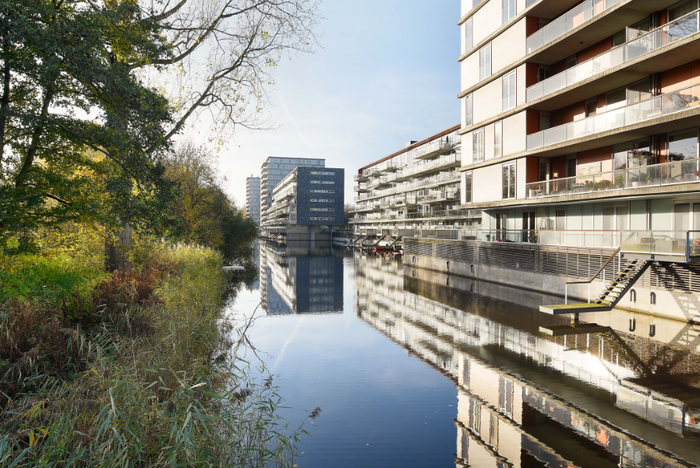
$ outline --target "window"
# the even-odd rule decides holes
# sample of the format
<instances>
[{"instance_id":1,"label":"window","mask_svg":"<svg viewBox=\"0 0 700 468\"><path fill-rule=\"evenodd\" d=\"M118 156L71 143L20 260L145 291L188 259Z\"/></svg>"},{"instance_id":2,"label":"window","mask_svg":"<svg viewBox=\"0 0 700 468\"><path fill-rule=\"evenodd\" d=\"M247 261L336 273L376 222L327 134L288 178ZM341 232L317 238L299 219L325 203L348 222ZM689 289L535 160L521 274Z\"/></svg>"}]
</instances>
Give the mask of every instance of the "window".
<instances>
[{"instance_id":1,"label":"window","mask_svg":"<svg viewBox=\"0 0 700 468\"><path fill-rule=\"evenodd\" d=\"M315 212L334 212L334 208L310 208L310 211Z\"/></svg>"},{"instance_id":2,"label":"window","mask_svg":"<svg viewBox=\"0 0 700 468\"><path fill-rule=\"evenodd\" d=\"M565 62L565 68L568 69L569 69L573 67L577 64L577 56L575 55L568 57Z\"/></svg>"},{"instance_id":3,"label":"window","mask_svg":"<svg viewBox=\"0 0 700 468\"><path fill-rule=\"evenodd\" d=\"M311 217L310 219L313 221L334 221L335 219L336 218L328 217Z\"/></svg>"},{"instance_id":4,"label":"window","mask_svg":"<svg viewBox=\"0 0 700 468\"><path fill-rule=\"evenodd\" d=\"M598 99L594 98L585 102L585 116L588 117L596 115L597 111L597 100Z\"/></svg>"},{"instance_id":5,"label":"window","mask_svg":"<svg viewBox=\"0 0 700 468\"><path fill-rule=\"evenodd\" d=\"M564 209L556 209L555 212L555 229L559 231L562 231L566 229L566 210Z\"/></svg>"},{"instance_id":6,"label":"window","mask_svg":"<svg viewBox=\"0 0 700 468\"><path fill-rule=\"evenodd\" d=\"M516 4L515 0L503 0L502 4L503 6L503 25L508 21L515 16Z\"/></svg>"},{"instance_id":7,"label":"window","mask_svg":"<svg viewBox=\"0 0 700 468\"><path fill-rule=\"evenodd\" d=\"M334 172L326 171L310 171L310 174L313 175L327 175L332 176L336 174Z\"/></svg>"},{"instance_id":8,"label":"window","mask_svg":"<svg viewBox=\"0 0 700 468\"><path fill-rule=\"evenodd\" d=\"M464 173L464 189L463 187L464 194L463 203L467 204L472 202L472 171L468 171Z\"/></svg>"},{"instance_id":9,"label":"window","mask_svg":"<svg viewBox=\"0 0 700 468\"><path fill-rule=\"evenodd\" d=\"M335 181L329 180L311 180L310 183L313 184L324 184L328 185L329 184L335 184Z\"/></svg>"},{"instance_id":10,"label":"window","mask_svg":"<svg viewBox=\"0 0 700 468\"><path fill-rule=\"evenodd\" d=\"M689 13L698 8L698 4L697 0L689 0L673 7L668 9L668 22L673 21Z\"/></svg>"},{"instance_id":11,"label":"window","mask_svg":"<svg viewBox=\"0 0 700 468\"><path fill-rule=\"evenodd\" d=\"M511 162L503 165L503 199L515 199L515 162Z\"/></svg>"},{"instance_id":12,"label":"window","mask_svg":"<svg viewBox=\"0 0 700 468\"><path fill-rule=\"evenodd\" d=\"M471 17L465 22L465 52L470 50L473 46L473 18Z\"/></svg>"},{"instance_id":13,"label":"window","mask_svg":"<svg viewBox=\"0 0 700 468\"><path fill-rule=\"evenodd\" d=\"M673 161L684 160L697 158L697 130L691 130L669 135L668 140L668 160Z\"/></svg>"},{"instance_id":14,"label":"window","mask_svg":"<svg viewBox=\"0 0 700 468\"><path fill-rule=\"evenodd\" d=\"M480 80L483 80L491 75L491 42L480 49L479 54L479 66Z\"/></svg>"},{"instance_id":15,"label":"window","mask_svg":"<svg viewBox=\"0 0 700 468\"><path fill-rule=\"evenodd\" d=\"M498 158L502 156L502 121L498 121L494 123L494 158Z\"/></svg>"},{"instance_id":16,"label":"window","mask_svg":"<svg viewBox=\"0 0 700 468\"><path fill-rule=\"evenodd\" d=\"M547 79L551 76L551 71L549 67L547 67L540 65L538 68L538 82L543 81Z\"/></svg>"},{"instance_id":17,"label":"window","mask_svg":"<svg viewBox=\"0 0 700 468\"><path fill-rule=\"evenodd\" d=\"M607 111L626 106L627 92L625 88L617 89L606 94L606 111Z\"/></svg>"},{"instance_id":18,"label":"window","mask_svg":"<svg viewBox=\"0 0 700 468\"><path fill-rule=\"evenodd\" d=\"M333 194L336 192L333 190L327 190L313 189L309 191L311 192L309 193L318 193L329 194Z\"/></svg>"},{"instance_id":19,"label":"window","mask_svg":"<svg viewBox=\"0 0 700 468\"><path fill-rule=\"evenodd\" d=\"M484 155L485 151L484 142L484 129L482 128L477 130L473 134L473 162L476 163L484 161Z\"/></svg>"},{"instance_id":20,"label":"window","mask_svg":"<svg viewBox=\"0 0 700 468\"><path fill-rule=\"evenodd\" d=\"M516 106L516 73L517 72L513 71L503 76L502 81L502 107L504 112L513 108Z\"/></svg>"},{"instance_id":21,"label":"window","mask_svg":"<svg viewBox=\"0 0 700 468\"><path fill-rule=\"evenodd\" d=\"M473 94L469 93L465 98L465 123L467 127L473 125Z\"/></svg>"},{"instance_id":22,"label":"window","mask_svg":"<svg viewBox=\"0 0 700 468\"><path fill-rule=\"evenodd\" d=\"M322 199L312 198L311 197L310 202L315 203L334 203L334 199Z\"/></svg>"}]
</instances>

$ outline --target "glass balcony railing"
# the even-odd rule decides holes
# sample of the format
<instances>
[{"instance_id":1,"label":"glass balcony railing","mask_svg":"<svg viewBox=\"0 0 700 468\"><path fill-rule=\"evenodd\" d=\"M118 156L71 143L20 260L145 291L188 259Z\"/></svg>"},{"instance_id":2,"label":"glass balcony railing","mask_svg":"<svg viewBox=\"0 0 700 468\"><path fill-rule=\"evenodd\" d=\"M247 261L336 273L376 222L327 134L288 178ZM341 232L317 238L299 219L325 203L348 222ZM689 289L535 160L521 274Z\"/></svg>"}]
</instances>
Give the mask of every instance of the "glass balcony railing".
<instances>
[{"instance_id":1,"label":"glass balcony railing","mask_svg":"<svg viewBox=\"0 0 700 468\"><path fill-rule=\"evenodd\" d=\"M527 136L527 151L548 146L623 127L694 108L700 105L700 85L695 85L647 100L580 120L550 128Z\"/></svg>"},{"instance_id":2,"label":"glass balcony railing","mask_svg":"<svg viewBox=\"0 0 700 468\"><path fill-rule=\"evenodd\" d=\"M621 251L625 253L648 256L678 257L683 259L687 259L700 256L700 232L696 231L622 231Z\"/></svg>"},{"instance_id":3,"label":"glass balcony railing","mask_svg":"<svg viewBox=\"0 0 700 468\"><path fill-rule=\"evenodd\" d=\"M632 60L688 37L700 31L700 27L698 23L700 13L696 10L684 16L640 36L626 43L616 47L604 53L535 84L526 89L526 98L528 103L585 80L628 61Z\"/></svg>"},{"instance_id":4,"label":"glass balcony railing","mask_svg":"<svg viewBox=\"0 0 700 468\"><path fill-rule=\"evenodd\" d=\"M484 229L477 232L477 240L492 242L529 243L547 245L570 246L602 248L616 248L620 246L621 236L621 231L564 230L512 230Z\"/></svg>"},{"instance_id":5,"label":"glass balcony railing","mask_svg":"<svg viewBox=\"0 0 700 468\"><path fill-rule=\"evenodd\" d=\"M560 37L599 14L619 3L621 0L587 0L574 8L568 12L552 21L539 30L527 37L526 44L527 55Z\"/></svg>"},{"instance_id":6,"label":"glass balcony railing","mask_svg":"<svg viewBox=\"0 0 700 468\"><path fill-rule=\"evenodd\" d=\"M550 180L526 184L526 198L538 198L625 189L669 185L681 183L691 183L700 181L700 159L689 159L658 164L578 176Z\"/></svg>"}]
</instances>

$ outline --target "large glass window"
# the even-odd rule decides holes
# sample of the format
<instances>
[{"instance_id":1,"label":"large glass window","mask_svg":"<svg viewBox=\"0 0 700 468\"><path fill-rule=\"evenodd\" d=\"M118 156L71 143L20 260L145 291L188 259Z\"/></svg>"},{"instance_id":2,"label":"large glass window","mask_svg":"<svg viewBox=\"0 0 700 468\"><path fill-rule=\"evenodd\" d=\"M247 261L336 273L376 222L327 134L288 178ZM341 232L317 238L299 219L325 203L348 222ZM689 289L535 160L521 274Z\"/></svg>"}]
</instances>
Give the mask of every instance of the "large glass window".
<instances>
[{"instance_id":1,"label":"large glass window","mask_svg":"<svg viewBox=\"0 0 700 468\"><path fill-rule=\"evenodd\" d=\"M516 72L514 71L503 76L502 81L502 96L503 110L504 112L513 108L516 106Z\"/></svg>"},{"instance_id":2,"label":"large glass window","mask_svg":"<svg viewBox=\"0 0 700 468\"><path fill-rule=\"evenodd\" d=\"M484 161L485 146L484 145L484 129L482 128L477 130L473 134L473 157L474 163L476 163Z\"/></svg>"},{"instance_id":3,"label":"large glass window","mask_svg":"<svg viewBox=\"0 0 700 468\"><path fill-rule=\"evenodd\" d=\"M503 25L508 21L515 16L516 4L515 0L503 0Z\"/></svg>"},{"instance_id":4,"label":"large glass window","mask_svg":"<svg viewBox=\"0 0 700 468\"><path fill-rule=\"evenodd\" d=\"M497 158L502 156L502 121L498 121L494 123L494 157Z\"/></svg>"},{"instance_id":5,"label":"large glass window","mask_svg":"<svg viewBox=\"0 0 700 468\"><path fill-rule=\"evenodd\" d=\"M694 130L680 132L675 134L669 135L668 140L668 159L671 161L694 159L698 158L697 145L698 141L697 134L697 129L693 129Z\"/></svg>"},{"instance_id":6,"label":"large glass window","mask_svg":"<svg viewBox=\"0 0 700 468\"><path fill-rule=\"evenodd\" d=\"M465 123L467 127L473 125L473 94L469 93L465 98Z\"/></svg>"},{"instance_id":7,"label":"large glass window","mask_svg":"<svg viewBox=\"0 0 700 468\"><path fill-rule=\"evenodd\" d=\"M502 172L503 179L502 183L503 189L503 199L515 199L515 162L511 162L503 165Z\"/></svg>"},{"instance_id":8,"label":"large glass window","mask_svg":"<svg viewBox=\"0 0 700 468\"><path fill-rule=\"evenodd\" d=\"M469 50L473 47L473 22L471 17L466 21L465 26L465 52Z\"/></svg>"},{"instance_id":9,"label":"large glass window","mask_svg":"<svg viewBox=\"0 0 700 468\"><path fill-rule=\"evenodd\" d=\"M480 49L479 54L479 68L480 80L483 80L491 75L491 43L489 43Z\"/></svg>"},{"instance_id":10,"label":"large glass window","mask_svg":"<svg viewBox=\"0 0 700 468\"><path fill-rule=\"evenodd\" d=\"M652 152L649 138L637 141L619 144L614 146L613 151L613 168L616 170L656 164L656 155Z\"/></svg>"},{"instance_id":11,"label":"large glass window","mask_svg":"<svg viewBox=\"0 0 700 468\"><path fill-rule=\"evenodd\" d=\"M689 13L698 8L698 0L689 0L673 7L669 8L668 13L668 22L673 21Z\"/></svg>"}]
</instances>

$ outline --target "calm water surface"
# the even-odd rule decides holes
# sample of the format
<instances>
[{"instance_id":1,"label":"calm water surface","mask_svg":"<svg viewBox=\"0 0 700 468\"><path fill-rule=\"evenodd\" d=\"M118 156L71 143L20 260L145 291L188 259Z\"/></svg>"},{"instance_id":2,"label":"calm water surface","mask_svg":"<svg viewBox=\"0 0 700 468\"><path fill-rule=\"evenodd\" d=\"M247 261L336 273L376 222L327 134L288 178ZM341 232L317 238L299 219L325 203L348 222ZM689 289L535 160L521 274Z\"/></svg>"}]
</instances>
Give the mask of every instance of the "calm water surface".
<instances>
[{"instance_id":1,"label":"calm water surface","mask_svg":"<svg viewBox=\"0 0 700 468\"><path fill-rule=\"evenodd\" d=\"M569 321L540 314L534 307L546 298L541 295L462 278L405 269L400 262L312 246L295 246L284 249L263 246L260 250L260 280L239 294L231 311L249 316L261 303L249 335L269 370L277 376L280 390L291 409L285 416L297 422L317 406L323 411L301 448L304 458L297 463L301 467L448 467L452 466L517 467L643 467L695 466L700 460L700 437L694 435L700 416L700 357L698 351L700 328L656 320L653 338L648 336L649 316L593 316L597 324L612 328L582 334L560 331ZM555 328L563 336L549 336ZM634 318L635 333L628 331Z\"/></svg>"}]
</instances>

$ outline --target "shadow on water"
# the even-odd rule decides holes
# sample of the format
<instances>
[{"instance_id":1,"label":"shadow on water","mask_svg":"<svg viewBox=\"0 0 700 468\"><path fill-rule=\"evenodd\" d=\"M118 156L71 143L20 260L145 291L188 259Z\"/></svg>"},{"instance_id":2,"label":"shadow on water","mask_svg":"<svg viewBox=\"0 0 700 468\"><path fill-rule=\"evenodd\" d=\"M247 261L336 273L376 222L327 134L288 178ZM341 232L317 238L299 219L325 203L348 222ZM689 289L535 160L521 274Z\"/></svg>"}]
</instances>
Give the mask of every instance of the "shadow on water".
<instances>
[{"instance_id":1,"label":"shadow on water","mask_svg":"<svg viewBox=\"0 0 700 468\"><path fill-rule=\"evenodd\" d=\"M584 316L597 327L585 331L572 326L568 318L543 315L536 308L550 299L549 295L476 279L405 267L400 261L307 244L286 246L260 245L258 278L237 289L251 308L260 301L264 312L253 340L263 343L274 355L268 363L282 376L289 405L321 405L325 412L306 451L307 460L298 466L444 466L447 458L452 466L645 467L697 466L700 457L700 330L692 325L629 312L596 313Z\"/></svg>"}]
</instances>

